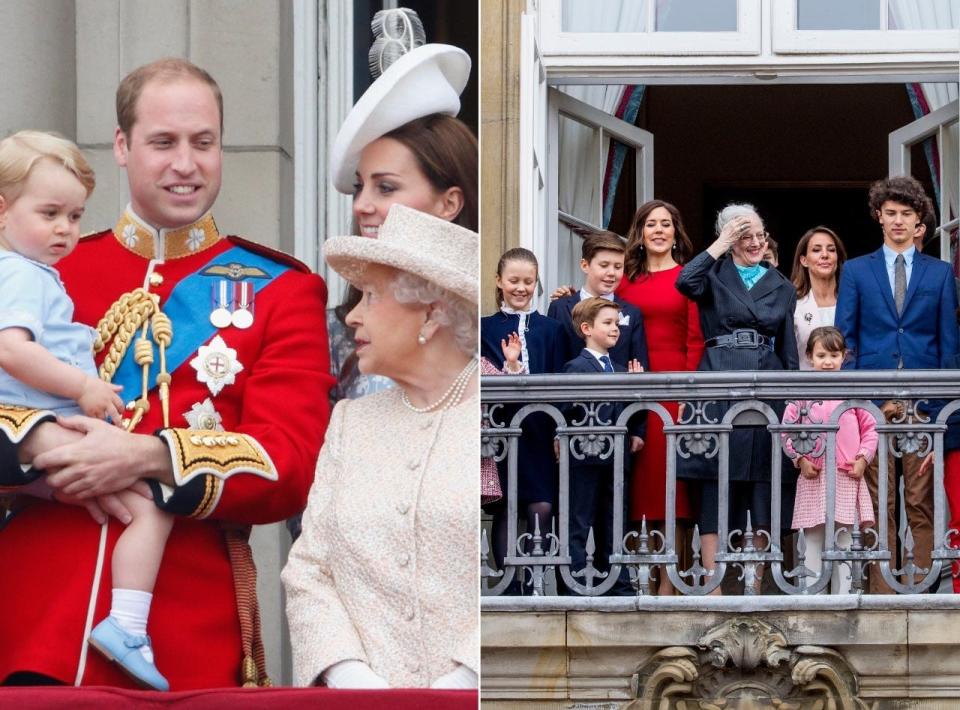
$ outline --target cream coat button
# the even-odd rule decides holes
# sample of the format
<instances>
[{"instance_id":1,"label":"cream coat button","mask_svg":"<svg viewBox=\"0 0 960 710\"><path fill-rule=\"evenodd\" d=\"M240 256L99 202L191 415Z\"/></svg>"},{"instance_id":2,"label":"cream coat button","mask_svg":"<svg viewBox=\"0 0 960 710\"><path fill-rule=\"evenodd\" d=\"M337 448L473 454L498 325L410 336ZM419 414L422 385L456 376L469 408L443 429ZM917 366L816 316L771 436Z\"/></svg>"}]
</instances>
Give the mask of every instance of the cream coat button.
<instances>
[{"instance_id":1,"label":"cream coat button","mask_svg":"<svg viewBox=\"0 0 960 710\"><path fill-rule=\"evenodd\" d=\"M149 282L151 286L158 286L162 284L164 280L163 276L158 273L154 272L149 275Z\"/></svg>"},{"instance_id":2,"label":"cream coat button","mask_svg":"<svg viewBox=\"0 0 960 710\"><path fill-rule=\"evenodd\" d=\"M419 466L419 462L416 460L411 459L407 463L407 465L408 469L412 470L416 470Z\"/></svg>"},{"instance_id":3,"label":"cream coat button","mask_svg":"<svg viewBox=\"0 0 960 710\"><path fill-rule=\"evenodd\" d=\"M416 615L413 608L408 606L404 611L404 618L408 621L413 621ZM410 669L415 673L416 669Z\"/></svg>"},{"instance_id":4,"label":"cream coat button","mask_svg":"<svg viewBox=\"0 0 960 710\"><path fill-rule=\"evenodd\" d=\"M409 554L405 553L401 553L398 558L398 562L401 567L405 567L409 564L410 558Z\"/></svg>"},{"instance_id":5,"label":"cream coat button","mask_svg":"<svg viewBox=\"0 0 960 710\"><path fill-rule=\"evenodd\" d=\"M396 509L400 514L405 515L409 510L410 505L406 501L402 501L396 504Z\"/></svg>"}]
</instances>

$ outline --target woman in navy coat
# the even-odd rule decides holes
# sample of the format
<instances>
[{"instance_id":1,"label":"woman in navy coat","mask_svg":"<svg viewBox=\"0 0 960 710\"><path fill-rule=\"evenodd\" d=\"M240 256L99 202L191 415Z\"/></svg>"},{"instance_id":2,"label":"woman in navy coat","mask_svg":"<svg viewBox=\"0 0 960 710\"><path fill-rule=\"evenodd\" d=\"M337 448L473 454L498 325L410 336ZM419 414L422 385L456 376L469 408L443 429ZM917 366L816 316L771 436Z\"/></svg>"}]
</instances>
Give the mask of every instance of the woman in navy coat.
<instances>
[{"instance_id":1,"label":"woman in navy coat","mask_svg":"<svg viewBox=\"0 0 960 710\"><path fill-rule=\"evenodd\" d=\"M796 293L792 283L770 264L762 260L767 238L763 223L753 206L748 204L730 204L719 213L716 224L717 241L683 267L675 287L687 297L697 302L706 347L698 369L704 371L751 370L790 370L799 368L793 327ZM729 503L730 528L743 528L748 508L755 528L770 529L770 436L765 427L738 427L730 436L731 459L729 469L730 486ZM678 457L678 477L701 482L701 502L698 522L702 538L703 566L713 569L718 543L718 457L706 458L692 454L689 458ZM735 402L718 402L708 407L706 414L719 420Z\"/></svg>"}]
</instances>

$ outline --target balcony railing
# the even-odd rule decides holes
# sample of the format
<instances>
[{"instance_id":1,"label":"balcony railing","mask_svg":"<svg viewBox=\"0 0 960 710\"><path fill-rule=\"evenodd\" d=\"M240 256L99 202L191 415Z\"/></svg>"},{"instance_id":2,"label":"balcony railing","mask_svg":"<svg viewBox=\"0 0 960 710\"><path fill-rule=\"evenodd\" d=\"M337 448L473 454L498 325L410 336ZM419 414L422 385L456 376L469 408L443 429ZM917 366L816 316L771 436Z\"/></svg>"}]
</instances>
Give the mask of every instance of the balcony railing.
<instances>
[{"instance_id":1,"label":"balcony railing","mask_svg":"<svg viewBox=\"0 0 960 710\"><path fill-rule=\"evenodd\" d=\"M740 572L745 595L756 594L755 578L769 573L778 591L786 595L813 595L826 590L835 564L849 563L853 592L863 592L867 566L876 566L886 583L899 595L927 592L960 556L950 543L955 530L947 530L943 440L947 417L960 407L960 371L902 370L897 371L843 371L834 373L760 371L591 375L496 376L482 378L482 456L506 462L508 473L504 493L508 526L506 554L499 570L493 561L486 532L482 533L480 571L483 595L496 596L517 588L514 579L522 580L524 594L536 597L551 593L550 570L572 593L597 598L612 589L625 565L637 595L648 595L652 569L661 565L679 594L698 597L718 589L729 566ZM875 526L839 526L834 519L836 436L840 414L853 407L868 411L877 421L879 474ZM642 409L662 420L667 446L664 533L646 529L630 530L624 518L624 462L628 420ZM802 533L797 535L792 567L782 547L781 534L790 532L781 518L782 455L785 440L791 440L797 453L826 454L825 542L820 570L807 567ZM591 454L612 461L614 476L613 531L607 574L593 567L592 530L583 569L570 569L570 461ZM517 453L524 420L539 411L554 419L559 447L559 503L556 523L544 521L521 535L517 526ZM912 529L901 524L898 551L887 548L887 509L896 494L887 487L888 450L894 454L933 451L933 548L929 567L919 567L914 560ZM680 552L685 542L676 538L676 455L718 457L720 547L713 574L702 565L699 531L692 536L692 563L683 569ZM766 426L771 438L771 505L769 530L754 530L749 520L744 530L729 530L726 513L729 493L729 438L734 426ZM843 400L826 423L782 423L775 409L788 402L807 402ZM888 423L876 402L894 399L906 402L903 413ZM615 421L604 421L596 406L604 401L624 403ZM678 421L674 421L662 402L683 402ZM710 404L721 401L731 404L722 417L713 415ZM852 544L839 546L836 536L841 527L848 528ZM925 414L934 401L947 402L934 420Z\"/></svg>"}]
</instances>

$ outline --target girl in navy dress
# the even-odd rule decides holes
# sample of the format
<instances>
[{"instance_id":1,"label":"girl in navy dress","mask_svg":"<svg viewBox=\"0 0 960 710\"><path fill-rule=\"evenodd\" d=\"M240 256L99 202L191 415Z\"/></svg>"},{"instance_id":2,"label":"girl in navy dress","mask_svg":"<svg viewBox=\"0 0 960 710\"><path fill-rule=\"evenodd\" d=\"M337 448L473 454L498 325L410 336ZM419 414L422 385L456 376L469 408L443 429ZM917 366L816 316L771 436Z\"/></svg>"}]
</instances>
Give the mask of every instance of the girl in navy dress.
<instances>
[{"instance_id":1,"label":"girl in navy dress","mask_svg":"<svg viewBox=\"0 0 960 710\"><path fill-rule=\"evenodd\" d=\"M559 322L541 315L532 305L538 277L538 264L535 255L527 249L515 248L505 252L499 260L496 279L498 312L481 319L481 354L498 368L505 367L501 343L513 333L519 334L521 346L521 362L524 373L535 374L562 372L563 327ZM556 462L553 449L554 422L547 414L538 413L526 417L522 423L523 433L519 440L517 499L519 514L525 516L529 531L533 531L538 516L541 532L550 532L553 509L557 499L558 486ZM517 524L507 520L506 498L486 507L493 516L493 550L496 563L502 570L502 561L506 552L508 524ZM498 464L503 494L508 496L506 460ZM498 415L498 421L509 421L518 408L513 405Z\"/></svg>"}]
</instances>

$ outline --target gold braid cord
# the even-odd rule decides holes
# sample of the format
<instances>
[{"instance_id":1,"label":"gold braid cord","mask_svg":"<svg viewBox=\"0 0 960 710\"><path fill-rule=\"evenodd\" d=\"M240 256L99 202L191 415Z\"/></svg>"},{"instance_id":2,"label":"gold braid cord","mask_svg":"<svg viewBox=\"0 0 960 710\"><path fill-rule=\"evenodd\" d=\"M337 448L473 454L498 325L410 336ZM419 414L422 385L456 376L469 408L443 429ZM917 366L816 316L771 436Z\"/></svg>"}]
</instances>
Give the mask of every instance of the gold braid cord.
<instances>
[{"instance_id":1,"label":"gold braid cord","mask_svg":"<svg viewBox=\"0 0 960 710\"><path fill-rule=\"evenodd\" d=\"M159 297L140 287L121 296L108 310L98 323L94 351L98 353L110 345L99 371L100 378L107 382L111 381L138 331L140 335L134 344L134 360L142 369L142 386L141 397L134 402L130 418L124 421L125 428L130 432L137 426L149 409L148 395L150 387L148 380L150 367L154 361L154 343L158 346L160 363L156 383L159 387L159 395L163 412L163 426L169 428L169 390L171 379L166 369L166 349L172 341L173 333L171 320L160 310Z\"/></svg>"}]
</instances>

